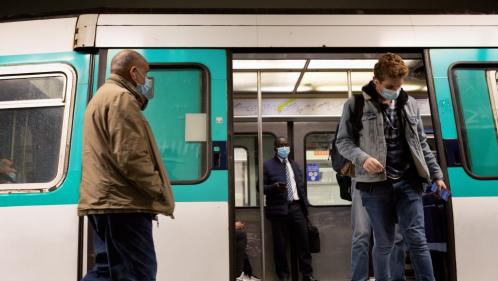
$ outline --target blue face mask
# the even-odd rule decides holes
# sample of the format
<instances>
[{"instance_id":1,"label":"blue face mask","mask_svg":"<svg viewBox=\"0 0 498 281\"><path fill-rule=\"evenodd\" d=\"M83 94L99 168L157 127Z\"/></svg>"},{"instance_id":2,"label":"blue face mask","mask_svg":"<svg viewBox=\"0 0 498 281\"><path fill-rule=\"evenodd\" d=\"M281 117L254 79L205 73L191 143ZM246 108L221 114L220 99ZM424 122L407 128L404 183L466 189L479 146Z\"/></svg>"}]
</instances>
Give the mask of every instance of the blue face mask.
<instances>
[{"instance_id":1,"label":"blue face mask","mask_svg":"<svg viewBox=\"0 0 498 281\"><path fill-rule=\"evenodd\" d=\"M285 147L278 147L277 150L277 154L280 158L285 159L287 158L290 152L290 148L287 146L283 146Z\"/></svg>"},{"instance_id":2,"label":"blue face mask","mask_svg":"<svg viewBox=\"0 0 498 281\"><path fill-rule=\"evenodd\" d=\"M16 182L16 173L12 172L10 173L8 173L8 176L13 180L11 181Z\"/></svg>"},{"instance_id":3,"label":"blue face mask","mask_svg":"<svg viewBox=\"0 0 498 281\"><path fill-rule=\"evenodd\" d=\"M386 89L384 88L381 94L382 96L383 97L388 100L395 100L399 96L401 89L400 87L398 90L392 90Z\"/></svg>"},{"instance_id":4,"label":"blue face mask","mask_svg":"<svg viewBox=\"0 0 498 281\"><path fill-rule=\"evenodd\" d=\"M153 86L153 80L150 78L146 76L145 77L145 82L144 84L140 84L136 86L137 91L144 96L149 100L150 100L154 97Z\"/></svg>"}]
</instances>

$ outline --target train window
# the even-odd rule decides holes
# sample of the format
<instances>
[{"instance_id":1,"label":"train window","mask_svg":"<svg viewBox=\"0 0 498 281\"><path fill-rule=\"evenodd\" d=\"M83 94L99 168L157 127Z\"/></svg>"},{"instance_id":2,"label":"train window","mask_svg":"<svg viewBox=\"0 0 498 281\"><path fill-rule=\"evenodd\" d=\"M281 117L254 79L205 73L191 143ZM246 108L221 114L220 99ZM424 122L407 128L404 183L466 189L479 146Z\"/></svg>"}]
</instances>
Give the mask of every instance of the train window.
<instances>
[{"instance_id":1,"label":"train window","mask_svg":"<svg viewBox=\"0 0 498 281\"><path fill-rule=\"evenodd\" d=\"M209 167L208 158L209 119L208 111L209 107L209 79L207 70L201 67L185 65L151 65L150 75L154 80L154 101L149 103L144 113L150 124L157 141L162 158L171 180L175 184L191 184L202 180L207 176Z\"/></svg>"},{"instance_id":2,"label":"train window","mask_svg":"<svg viewBox=\"0 0 498 281\"><path fill-rule=\"evenodd\" d=\"M248 152L246 148L242 147L234 147L234 163L235 185L235 202L236 206L249 206L249 161Z\"/></svg>"},{"instance_id":3,"label":"train window","mask_svg":"<svg viewBox=\"0 0 498 281\"><path fill-rule=\"evenodd\" d=\"M498 142L498 95L496 70L487 70L487 67L457 67L453 71L453 80L460 128L459 128L465 153L465 163L467 170L475 176L482 177L489 177L498 176Z\"/></svg>"},{"instance_id":4,"label":"train window","mask_svg":"<svg viewBox=\"0 0 498 281\"><path fill-rule=\"evenodd\" d=\"M36 192L53 190L62 180L66 161L70 124L69 119L71 107L71 100L76 76L72 68L64 64L44 64L40 65L10 66L0 67L0 192Z\"/></svg>"},{"instance_id":5,"label":"train window","mask_svg":"<svg viewBox=\"0 0 498 281\"><path fill-rule=\"evenodd\" d=\"M1 84L2 89L0 92L0 102L11 101L41 100L48 99L62 99L64 80L65 80L63 75L58 76L42 75L40 77L24 76L13 77L9 79L2 79Z\"/></svg>"},{"instance_id":6,"label":"train window","mask_svg":"<svg viewBox=\"0 0 498 281\"><path fill-rule=\"evenodd\" d=\"M306 150L305 161L305 173L307 184L307 189L308 199L311 205L319 206L328 205L347 205L351 203L340 198L339 186L336 180L335 174L336 174L331 165L329 158L329 147L333 134L331 133L310 133L305 138L305 146Z\"/></svg>"},{"instance_id":7,"label":"train window","mask_svg":"<svg viewBox=\"0 0 498 281\"><path fill-rule=\"evenodd\" d=\"M234 138L234 143L235 167L234 171L235 185L235 199L236 207L255 207L259 206L259 196L257 191L258 171L257 135L253 134L237 134ZM264 160L270 159L274 155L273 144L275 140L275 136L273 134L265 133L263 135L263 156Z\"/></svg>"}]
</instances>

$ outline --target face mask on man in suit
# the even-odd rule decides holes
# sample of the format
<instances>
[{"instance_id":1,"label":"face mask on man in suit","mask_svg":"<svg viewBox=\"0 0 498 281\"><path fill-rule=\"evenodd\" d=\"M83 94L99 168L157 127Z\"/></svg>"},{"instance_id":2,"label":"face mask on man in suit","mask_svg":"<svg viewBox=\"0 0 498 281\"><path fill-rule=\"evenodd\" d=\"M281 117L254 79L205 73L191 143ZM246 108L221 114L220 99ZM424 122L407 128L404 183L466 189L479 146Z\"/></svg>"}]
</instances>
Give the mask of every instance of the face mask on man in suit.
<instances>
[{"instance_id":1,"label":"face mask on man in suit","mask_svg":"<svg viewBox=\"0 0 498 281\"><path fill-rule=\"evenodd\" d=\"M278 147L277 152L277 154L280 158L285 159L287 158L290 152L290 147L286 146L282 146L284 147Z\"/></svg>"}]
</instances>

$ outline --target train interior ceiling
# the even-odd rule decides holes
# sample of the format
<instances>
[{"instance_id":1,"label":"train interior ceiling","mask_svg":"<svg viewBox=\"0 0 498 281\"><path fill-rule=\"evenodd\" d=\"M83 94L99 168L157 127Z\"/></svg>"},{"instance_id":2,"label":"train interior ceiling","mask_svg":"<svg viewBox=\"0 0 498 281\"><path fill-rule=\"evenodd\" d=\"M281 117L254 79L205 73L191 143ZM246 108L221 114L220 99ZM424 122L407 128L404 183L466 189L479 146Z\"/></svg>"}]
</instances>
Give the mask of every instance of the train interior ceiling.
<instances>
[{"instance_id":1,"label":"train interior ceiling","mask_svg":"<svg viewBox=\"0 0 498 281\"><path fill-rule=\"evenodd\" d=\"M303 171L306 188L310 205L310 220L319 228L322 244L321 252L313 255L313 264L316 277L321 280L351 280L350 266L351 256L351 221L350 202L340 198L338 185L329 158L329 144L335 133L337 123L342 113L343 104L349 96L361 93L362 86L368 83L373 77L373 68L381 52L373 53L234 53L232 63L234 140L233 138L234 156L235 219L245 223L248 240L247 252L256 276L261 276L261 222L259 206L259 195L257 191L258 173L258 127L257 118L258 110L257 95L259 74L261 80L262 106L263 155L264 161L274 156L273 143L276 137L281 136L288 138L291 149L290 158L295 160ZM399 53L411 71L402 88L418 101L429 144L435 150L425 65L421 53ZM271 229L265 221L265 251L266 259L265 280L277 280L274 270L272 255ZM446 264L446 245L438 245L438 251L431 251L435 263ZM447 280L445 270L441 270L437 280ZM297 278L295 267L292 275ZM407 270L408 278L414 277ZM405 267L410 268L409 259Z\"/></svg>"}]
</instances>

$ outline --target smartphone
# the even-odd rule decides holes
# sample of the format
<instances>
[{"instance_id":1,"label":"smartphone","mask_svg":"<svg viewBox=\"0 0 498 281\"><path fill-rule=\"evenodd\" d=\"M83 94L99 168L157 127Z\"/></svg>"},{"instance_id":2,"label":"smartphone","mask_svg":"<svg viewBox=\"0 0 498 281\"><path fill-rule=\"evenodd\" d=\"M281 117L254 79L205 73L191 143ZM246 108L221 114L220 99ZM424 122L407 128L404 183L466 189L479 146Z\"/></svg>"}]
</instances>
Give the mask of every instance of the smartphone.
<instances>
[{"instance_id":1,"label":"smartphone","mask_svg":"<svg viewBox=\"0 0 498 281\"><path fill-rule=\"evenodd\" d=\"M451 196L451 192L449 190L445 189L439 190L439 189L435 183L433 183L430 188L430 192L435 193L437 193L441 199L445 200L443 201L448 201L449 197Z\"/></svg>"},{"instance_id":2,"label":"smartphone","mask_svg":"<svg viewBox=\"0 0 498 281\"><path fill-rule=\"evenodd\" d=\"M441 190L439 194L441 199L445 200L443 201L448 201L449 197L451 196L451 192L449 190L445 189Z\"/></svg>"}]
</instances>

